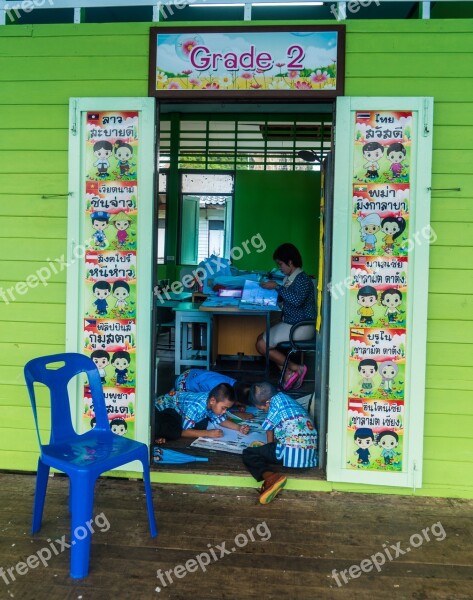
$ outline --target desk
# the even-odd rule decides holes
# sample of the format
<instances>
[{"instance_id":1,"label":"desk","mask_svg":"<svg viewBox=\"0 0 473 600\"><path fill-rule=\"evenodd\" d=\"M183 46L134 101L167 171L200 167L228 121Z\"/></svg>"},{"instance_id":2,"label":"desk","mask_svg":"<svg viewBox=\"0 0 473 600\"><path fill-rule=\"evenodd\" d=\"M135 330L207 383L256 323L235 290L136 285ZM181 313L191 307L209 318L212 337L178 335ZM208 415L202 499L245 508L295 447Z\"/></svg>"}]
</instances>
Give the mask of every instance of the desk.
<instances>
[{"instance_id":1,"label":"desk","mask_svg":"<svg viewBox=\"0 0 473 600\"><path fill-rule=\"evenodd\" d=\"M238 301L230 302L220 306L206 306L205 302L199 306L201 312L212 314L212 364L216 361L218 355L223 354L235 356L259 356L255 346L257 337L262 331L266 331L267 338L271 324L271 313L279 313L280 309L262 307L240 309ZM265 378L269 377L269 349L267 346L265 360Z\"/></svg>"},{"instance_id":2,"label":"desk","mask_svg":"<svg viewBox=\"0 0 473 600\"><path fill-rule=\"evenodd\" d=\"M174 311L176 315L175 328L176 326L175 341L175 375L181 374L181 366L190 367L202 367L210 370L211 342L211 333L212 315L203 313L199 310L200 304L188 302L181 302L174 307ZM195 350L189 347L189 324L202 323L206 325L206 349L198 351L197 356ZM202 352L203 356L198 356L198 352Z\"/></svg>"}]
</instances>

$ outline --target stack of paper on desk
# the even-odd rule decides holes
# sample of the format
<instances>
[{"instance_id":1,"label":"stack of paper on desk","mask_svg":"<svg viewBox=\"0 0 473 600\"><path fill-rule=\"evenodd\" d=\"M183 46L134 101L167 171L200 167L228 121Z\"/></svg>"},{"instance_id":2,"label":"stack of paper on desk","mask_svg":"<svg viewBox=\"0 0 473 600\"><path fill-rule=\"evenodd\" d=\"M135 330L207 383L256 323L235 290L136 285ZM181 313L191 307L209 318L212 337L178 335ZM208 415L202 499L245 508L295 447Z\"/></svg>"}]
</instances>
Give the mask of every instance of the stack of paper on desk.
<instances>
[{"instance_id":1,"label":"stack of paper on desk","mask_svg":"<svg viewBox=\"0 0 473 600\"><path fill-rule=\"evenodd\" d=\"M257 281L246 280L244 285L243 292L240 304L242 308L246 305L251 305L269 307L277 307L277 303L278 293L274 290L268 290L261 287Z\"/></svg>"}]
</instances>

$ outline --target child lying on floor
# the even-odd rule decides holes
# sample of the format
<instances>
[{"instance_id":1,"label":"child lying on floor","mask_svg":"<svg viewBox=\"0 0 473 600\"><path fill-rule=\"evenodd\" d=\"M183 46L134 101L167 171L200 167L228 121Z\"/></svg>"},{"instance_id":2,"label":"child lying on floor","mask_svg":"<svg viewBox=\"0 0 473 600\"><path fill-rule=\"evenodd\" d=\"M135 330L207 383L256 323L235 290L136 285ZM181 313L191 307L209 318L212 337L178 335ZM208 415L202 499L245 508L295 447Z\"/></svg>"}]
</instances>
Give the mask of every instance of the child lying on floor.
<instances>
[{"instance_id":1,"label":"child lying on floor","mask_svg":"<svg viewBox=\"0 0 473 600\"><path fill-rule=\"evenodd\" d=\"M235 394L235 405L240 412L239 417L243 419L252 419L255 415L245 412L245 407L249 401L249 393L250 387L249 385L217 372L198 369L188 369L178 376L175 383L175 391L199 392L209 392L216 386L221 383L226 383L233 387Z\"/></svg>"},{"instance_id":2,"label":"child lying on floor","mask_svg":"<svg viewBox=\"0 0 473 600\"><path fill-rule=\"evenodd\" d=\"M268 412L266 419L261 427L266 430L268 443L258 447L248 447L243 452L243 462L257 481L263 481L259 500L263 505L271 502L287 482L287 478L283 475L272 470L270 465L281 465L285 467L300 468L316 467L317 463L317 433L306 410L294 400L284 393L278 391L268 382L252 385L250 393L250 398L255 407Z\"/></svg>"},{"instance_id":3,"label":"child lying on floor","mask_svg":"<svg viewBox=\"0 0 473 600\"><path fill-rule=\"evenodd\" d=\"M209 437L222 437L223 433L220 429L206 430L209 421L227 428L237 430L246 435L249 431L248 425L239 425L230 421L226 417L226 411L233 406L235 397L233 387L227 383L220 383L208 393L204 392L199 393L182 391L172 392L157 398L155 404L155 442L159 444L178 439L182 437L186 438Z\"/></svg>"}]
</instances>

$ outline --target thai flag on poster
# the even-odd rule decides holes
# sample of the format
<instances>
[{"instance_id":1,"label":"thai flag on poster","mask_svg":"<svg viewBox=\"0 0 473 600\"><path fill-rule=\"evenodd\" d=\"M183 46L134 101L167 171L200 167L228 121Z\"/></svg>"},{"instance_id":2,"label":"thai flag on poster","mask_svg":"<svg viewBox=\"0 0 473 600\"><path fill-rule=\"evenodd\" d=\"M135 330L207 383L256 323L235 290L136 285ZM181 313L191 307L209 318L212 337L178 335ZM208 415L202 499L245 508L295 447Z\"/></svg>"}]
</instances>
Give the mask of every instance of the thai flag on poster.
<instances>
[{"instance_id":1,"label":"thai flag on poster","mask_svg":"<svg viewBox=\"0 0 473 600\"><path fill-rule=\"evenodd\" d=\"M357 118L360 119L368 119L371 117L371 113L367 112L358 112L357 114Z\"/></svg>"}]
</instances>

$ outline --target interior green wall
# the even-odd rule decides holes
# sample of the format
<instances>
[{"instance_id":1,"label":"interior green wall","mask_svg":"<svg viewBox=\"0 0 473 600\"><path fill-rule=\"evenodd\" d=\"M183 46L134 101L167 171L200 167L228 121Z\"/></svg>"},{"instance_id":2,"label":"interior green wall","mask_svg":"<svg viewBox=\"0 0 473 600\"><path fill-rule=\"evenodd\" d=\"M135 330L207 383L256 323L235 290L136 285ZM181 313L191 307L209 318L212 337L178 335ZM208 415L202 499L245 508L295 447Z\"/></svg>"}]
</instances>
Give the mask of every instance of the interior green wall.
<instances>
[{"instance_id":1,"label":"interior green wall","mask_svg":"<svg viewBox=\"0 0 473 600\"><path fill-rule=\"evenodd\" d=\"M250 254L245 252L242 258L234 263L238 268L247 269L270 270L274 265L272 255L275 248L283 242L290 242L296 245L301 253L306 272L315 275L317 267L320 202L320 173L305 171L238 171L236 176L233 245L240 248L243 242L259 234L266 244L266 249L258 254L249 243Z\"/></svg>"},{"instance_id":2,"label":"interior green wall","mask_svg":"<svg viewBox=\"0 0 473 600\"><path fill-rule=\"evenodd\" d=\"M434 125L432 225L437 237L430 250L426 401L424 444L424 483L420 495L473 496L473 255L473 81L469 67L473 58L473 19L448 20L347 20L346 78L345 93L351 96L434 96ZM147 96L149 23L124 24L31 26L0 27L0 286L7 289L65 253L66 237L67 191L68 106L70 97ZM34 356L63 351L65 338L65 269L52 276L48 285L29 290L8 304L0 300L0 469L35 470L37 458L37 442L22 373L25 362ZM324 488L387 493L388 488L323 482ZM320 484L311 480L310 489L320 489ZM46 411L44 398L40 398L40 411ZM97 68L98 54L104 66ZM43 200L42 195L61 195Z\"/></svg>"}]
</instances>

